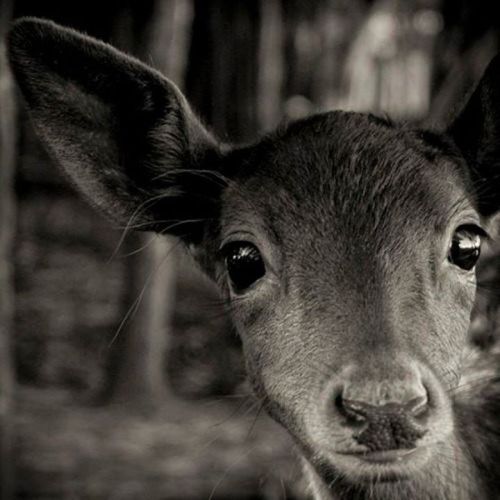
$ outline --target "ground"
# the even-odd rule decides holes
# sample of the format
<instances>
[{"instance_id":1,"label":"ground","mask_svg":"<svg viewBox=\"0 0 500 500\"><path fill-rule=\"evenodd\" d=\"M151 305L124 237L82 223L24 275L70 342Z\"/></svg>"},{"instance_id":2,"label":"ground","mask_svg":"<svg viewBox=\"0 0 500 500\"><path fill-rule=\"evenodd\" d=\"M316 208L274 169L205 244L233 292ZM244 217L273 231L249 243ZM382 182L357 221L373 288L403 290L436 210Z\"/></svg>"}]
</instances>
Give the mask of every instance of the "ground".
<instances>
[{"instance_id":1,"label":"ground","mask_svg":"<svg viewBox=\"0 0 500 500\"><path fill-rule=\"evenodd\" d=\"M269 499L296 498L299 490L300 466L294 457L288 437L281 428L262 413L251 399L196 402L173 401L153 416L141 415L119 407L96 407L76 402L69 392L51 389L43 390L24 387L19 389L15 417L17 498L103 500L168 499Z\"/></svg>"}]
</instances>

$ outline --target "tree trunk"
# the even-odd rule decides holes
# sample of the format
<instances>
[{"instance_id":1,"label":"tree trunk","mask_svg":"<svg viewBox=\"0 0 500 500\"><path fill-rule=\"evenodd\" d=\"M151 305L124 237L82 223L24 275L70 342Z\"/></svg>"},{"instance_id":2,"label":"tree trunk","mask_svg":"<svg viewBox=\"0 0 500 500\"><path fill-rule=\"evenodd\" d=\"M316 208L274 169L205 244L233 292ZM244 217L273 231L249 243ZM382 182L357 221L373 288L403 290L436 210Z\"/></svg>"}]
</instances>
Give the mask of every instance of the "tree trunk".
<instances>
[{"instance_id":1,"label":"tree trunk","mask_svg":"<svg viewBox=\"0 0 500 500\"><path fill-rule=\"evenodd\" d=\"M136 233L128 235L124 245L126 252L133 255L126 257L126 275L124 295L124 318L123 327L117 334L110 347L107 384L104 395L107 401L145 410L152 410L164 404L168 392L165 376L165 356L171 334L176 272L175 238ZM126 10L118 18L114 43L165 73L181 87L186 53L185 48L190 17L189 0L144 1L137 16L137 7Z\"/></svg>"},{"instance_id":2,"label":"tree trunk","mask_svg":"<svg viewBox=\"0 0 500 500\"><path fill-rule=\"evenodd\" d=\"M256 108L258 85L258 50L260 33L261 3L257 0L238 2L195 0L192 35L186 81L186 94L194 108L219 136L225 139L227 135L232 140L247 140L256 134L258 116Z\"/></svg>"},{"instance_id":3,"label":"tree trunk","mask_svg":"<svg viewBox=\"0 0 500 500\"><path fill-rule=\"evenodd\" d=\"M172 312L175 278L175 265L174 244L171 240L151 235L129 235L123 249L129 253L126 258L126 278L124 284L124 311L123 327L118 329L110 347L110 353L108 363L108 384L105 395L107 402L124 405L148 412L153 411L164 404L167 395L164 362L171 324L170 319Z\"/></svg>"},{"instance_id":4,"label":"tree trunk","mask_svg":"<svg viewBox=\"0 0 500 500\"><path fill-rule=\"evenodd\" d=\"M258 88L257 101L258 125L259 129L267 131L276 127L281 119L283 111L282 107L283 99L284 67L284 32L281 0L262 0L261 13L260 40L258 46Z\"/></svg>"},{"instance_id":5,"label":"tree trunk","mask_svg":"<svg viewBox=\"0 0 500 500\"><path fill-rule=\"evenodd\" d=\"M14 299L12 259L12 247L15 224L15 208L13 182L16 153L14 91L12 80L7 65L4 41L8 23L11 18L11 3L5 1L0 4L0 500L6 500L13 497L13 464L11 419L13 386L14 380L11 356L11 338L13 322Z\"/></svg>"}]
</instances>

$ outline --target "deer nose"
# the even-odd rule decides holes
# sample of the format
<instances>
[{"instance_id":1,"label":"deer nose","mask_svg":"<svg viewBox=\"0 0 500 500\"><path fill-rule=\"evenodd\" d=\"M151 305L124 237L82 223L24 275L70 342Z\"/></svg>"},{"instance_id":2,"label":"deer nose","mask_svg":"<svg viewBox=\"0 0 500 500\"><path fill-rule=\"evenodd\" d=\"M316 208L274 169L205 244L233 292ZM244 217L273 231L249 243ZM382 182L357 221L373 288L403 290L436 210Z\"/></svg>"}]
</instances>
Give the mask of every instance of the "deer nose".
<instances>
[{"instance_id":1,"label":"deer nose","mask_svg":"<svg viewBox=\"0 0 500 500\"><path fill-rule=\"evenodd\" d=\"M405 448L414 448L416 442L427 432L423 425L425 416L429 409L428 394L422 383L407 387L397 387L391 398L390 386L386 386L381 392L379 387L372 387L368 384L360 391L355 391L352 387L344 389L338 393L335 402L338 411L344 418L345 425L353 429L353 437L360 445L364 445L371 451L381 451Z\"/></svg>"}]
</instances>

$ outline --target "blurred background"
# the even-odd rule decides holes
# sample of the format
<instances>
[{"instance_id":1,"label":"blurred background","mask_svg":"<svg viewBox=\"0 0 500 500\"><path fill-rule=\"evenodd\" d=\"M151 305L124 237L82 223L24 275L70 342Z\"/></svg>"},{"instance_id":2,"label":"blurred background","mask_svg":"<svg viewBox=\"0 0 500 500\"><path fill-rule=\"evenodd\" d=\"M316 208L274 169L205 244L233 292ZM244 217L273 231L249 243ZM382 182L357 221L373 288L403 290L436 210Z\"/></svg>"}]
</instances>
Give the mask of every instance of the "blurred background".
<instances>
[{"instance_id":1,"label":"blurred background","mask_svg":"<svg viewBox=\"0 0 500 500\"><path fill-rule=\"evenodd\" d=\"M239 343L215 289L192 265L175 240L125 232L86 205L51 162L34 135L10 76L5 58L4 36L14 18L27 15L49 18L109 42L161 70L183 90L202 119L224 140L249 141L280 123L319 111L339 108L368 111L400 120L439 126L447 122L500 46L500 3L495 0L76 0L0 0L0 499L261 499L306 498L293 448L284 432L267 418L247 387ZM486 350L495 340L498 319L498 251L493 247L484 256L480 271L480 287L470 340Z\"/></svg>"}]
</instances>

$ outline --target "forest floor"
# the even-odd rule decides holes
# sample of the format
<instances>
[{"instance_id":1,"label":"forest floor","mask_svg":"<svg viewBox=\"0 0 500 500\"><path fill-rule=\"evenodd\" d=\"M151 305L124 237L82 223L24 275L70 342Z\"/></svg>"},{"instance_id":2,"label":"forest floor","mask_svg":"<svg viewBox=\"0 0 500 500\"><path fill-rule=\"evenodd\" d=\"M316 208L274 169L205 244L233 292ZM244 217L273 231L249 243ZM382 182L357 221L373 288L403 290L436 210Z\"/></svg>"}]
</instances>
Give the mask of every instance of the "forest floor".
<instances>
[{"instance_id":1,"label":"forest floor","mask_svg":"<svg viewBox=\"0 0 500 500\"><path fill-rule=\"evenodd\" d=\"M300 489L300 467L293 454L289 438L280 427L263 414L251 400L190 402L174 399L153 415L148 416L115 406L94 407L78 402L66 390L19 388L15 415L16 465L16 498L45 499L125 500L134 499L190 499L197 500L298 498Z\"/></svg>"}]
</instances>

